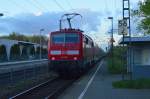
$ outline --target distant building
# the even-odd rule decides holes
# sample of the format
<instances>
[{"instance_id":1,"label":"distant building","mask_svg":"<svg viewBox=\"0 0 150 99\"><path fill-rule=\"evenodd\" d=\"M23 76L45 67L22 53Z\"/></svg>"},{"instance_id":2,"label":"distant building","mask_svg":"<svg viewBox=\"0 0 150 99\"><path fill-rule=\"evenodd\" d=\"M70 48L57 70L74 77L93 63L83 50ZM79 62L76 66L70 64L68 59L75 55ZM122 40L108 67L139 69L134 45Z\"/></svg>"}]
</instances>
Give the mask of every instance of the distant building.
<instances>
[{"instance_id":1,"label":"distant building","mask_svg":"<svg viewBox=\"0 0 150 99\"><path fill-rule=\"evenodd\" d=\"M122 39L121 39L119 43L122 44L123 44L123 43L127 45L128 48L127 49L126 57L127 59L127 71L132 73L132 75L133 79L142 78L150 78L150 37L131 37L131 39L128 38L130 37L125 37L124 39L124 43ZM129 45L130 43L131 45L131 47L129 47ZM129 50L129 48L130 48L132 49ZM130 61L131 59L131 63ZM131 43L130 42L131 40ZM132 55L129 55L130 54Z\"/></svg>"},{"instance_id":2,"label":"distant building","mask_svg":"<svg viewBox=\"0 0 150 99\"><path fill-rule=\"evenodd\" d=\"M25 58L30 59L34 58L38 58L39 56L40 50L39 52L40 48L40 44L29 42L22 41L12 40L4 39L0 39L0 46L3 46L4 48L4 53L1 52L0 55L0 62L4 60L5 61L9 61L14 60L15 57L17 61L18 60L20 59L21 60ZM12 53L13 48L16 44L18 46L15 52L17 51L17 53ZM46 49L47 50L47 46L43 45L42 44L42 49ZM42 55L43 54L46 54L45 58L47 56L47 51L43 51L45 52L42 51Z\"/></svg>"}]
</instances>

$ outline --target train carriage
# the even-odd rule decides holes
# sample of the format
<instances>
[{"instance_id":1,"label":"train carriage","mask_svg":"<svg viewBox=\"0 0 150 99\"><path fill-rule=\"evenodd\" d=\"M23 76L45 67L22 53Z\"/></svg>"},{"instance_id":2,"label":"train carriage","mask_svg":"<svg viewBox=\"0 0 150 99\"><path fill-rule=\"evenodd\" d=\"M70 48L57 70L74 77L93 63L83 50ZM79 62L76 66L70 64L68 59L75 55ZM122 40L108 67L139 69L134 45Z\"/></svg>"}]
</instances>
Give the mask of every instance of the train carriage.
<instances>
[{"instance_id":1,"label":"train carriage","mask_svg":"<svg viewBox=\"0 0 150 99\"><path fill-rule=\"evenodd\" d=\"M51 32L48 44L48 51L49 67L55 71L61 76L67 77L69 76L74 77L78 76L84 71L90 67L93 63L99 59L101 55L100 55L99 51L102 51L97 49L99 49L91 38L83 33L84 32L79 29L72 29L70 21L72 17L67 18L70 27L66 29L61 29L61 24L60 26L60 30L58 31ZM65 14L68 15L73 15L71 14ZM72 14L75 15L79 15L77 14Z\"/></svg>"},{"instance_id":2,"label":"train carriage","mask_svg":"<svg viewBox=\"0 0 150 99\"><path fill-rule=\"evenodd\" d=\"M76 76L81 73L85 70L97 60L94 59L99 59L95 56L96 54L93 40L88 36L83 34L81 30L69 29L64 29L64 30L53 32L50 34L50 38L48 46L48 51L49 64L52 68L53 69L62 76L67 75L72 75Z\"/></svg>"}]
</instances>

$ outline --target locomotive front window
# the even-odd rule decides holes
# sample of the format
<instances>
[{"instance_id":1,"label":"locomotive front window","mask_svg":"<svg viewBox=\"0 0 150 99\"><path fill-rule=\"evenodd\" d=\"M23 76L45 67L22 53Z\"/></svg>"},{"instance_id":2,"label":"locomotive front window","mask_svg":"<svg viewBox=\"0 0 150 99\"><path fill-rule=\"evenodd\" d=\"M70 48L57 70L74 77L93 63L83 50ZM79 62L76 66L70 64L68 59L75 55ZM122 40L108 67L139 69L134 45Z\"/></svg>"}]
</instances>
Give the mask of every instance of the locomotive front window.
<instances>
[{"instance_id":1,"label":"locomotive front window","mask_svg":"<svg viewBox=\"0 0 150 99\"><path fill-rule=\"evenodd\" d=\"M59 34L53 34L52 37L52 42L55 43L78 43L79 41L79 35L75 33L69 33L71 34L67 33L63 33Z\"/></svg>"},{"instance_id":2,"label":"locomotive front window","mask_svg":"<svg viewBox=\"0 0 150 99\"><path fill-rule=\"evenodd\" d=\"M78 43L79 41L79 35L74 33L75 34L71 33L73 34L66 34L65 37L65 42L68 43Z\"/></svg>"},{"instance_id":3,"label":"locomotive front window","mask_svg":"<svg viewBox=\"0 0 150 99\"><path fill-rule=\"evenodd\" d=\"M63 43L64 41L64 34L56 34L52 36L52 42L57 43Z\"/></svg>"}]
</instances>

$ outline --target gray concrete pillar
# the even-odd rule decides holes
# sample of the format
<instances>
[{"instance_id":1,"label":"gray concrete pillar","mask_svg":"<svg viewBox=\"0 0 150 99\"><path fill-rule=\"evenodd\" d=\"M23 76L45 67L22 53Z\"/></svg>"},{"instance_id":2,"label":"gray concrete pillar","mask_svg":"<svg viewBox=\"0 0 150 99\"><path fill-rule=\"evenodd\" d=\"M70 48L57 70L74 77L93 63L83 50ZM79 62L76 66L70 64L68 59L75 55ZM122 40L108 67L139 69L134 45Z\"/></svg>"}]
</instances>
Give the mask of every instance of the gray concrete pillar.
<instances>
[{"instance_id":1,"label":"gray concrete pillar","mask_svg":"<svg viewBox=\"0 0 150 99\"><path fill-rule=\"evenodd\" d=\"M20 50L20 56L21 58L22 54L24 46L22 45L19 46Z\"/></svg>"},{"instance_id":2,"label":"gray concrete pillar","mask_svg":"<svg viewBox=\"0 0 150 99\"><path fill-rule=\"evenodd\" d=\"M34 47L35 53L37 50L37 46L35 44Z\"/></svg>"},{"instance_id":3,"label":"gray concrete pillar","mask_svg":"<svg viewBox=\"0 0 150 99\"><path fill-rule=\"evenodd\" d=\"M27 56L29 60L30 58L30 46L28 46L27 49Z\"/></svg>"},{"instance_id":4,"label":"gray concrete pillar","mask_svg":"<svg viewBox=\"0 0 150 99\"><path fill-rule=\"evenodd\" d=\"M10 59L10 55L11 47L14 45L5 45L6 47L7 56L8 62Z\"/></svg>"}]
</instances>

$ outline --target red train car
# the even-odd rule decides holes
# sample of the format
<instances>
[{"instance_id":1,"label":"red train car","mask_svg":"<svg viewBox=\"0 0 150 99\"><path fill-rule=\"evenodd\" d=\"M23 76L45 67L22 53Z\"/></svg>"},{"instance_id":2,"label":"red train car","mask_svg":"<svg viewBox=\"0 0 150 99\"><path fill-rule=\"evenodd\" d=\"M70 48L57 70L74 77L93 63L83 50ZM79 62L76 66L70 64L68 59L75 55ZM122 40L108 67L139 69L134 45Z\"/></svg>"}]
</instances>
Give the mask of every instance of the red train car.
<instances>
[{"instance_id":1,"label":"red train car","mask_svg":"<svg viewBox=\"0 0 150 99\"><path fill-rule=\"evenodd\" d=\"M57 31L50 33L50 38L48 44L48 52L49 66L53 69L61 76L77 76L88 68L100 58L101 56L100 48L97 46L89 36L83 34L83 31L82 31L78 29L62 29L59 31Z\"/></svg>"}]
</instances>

